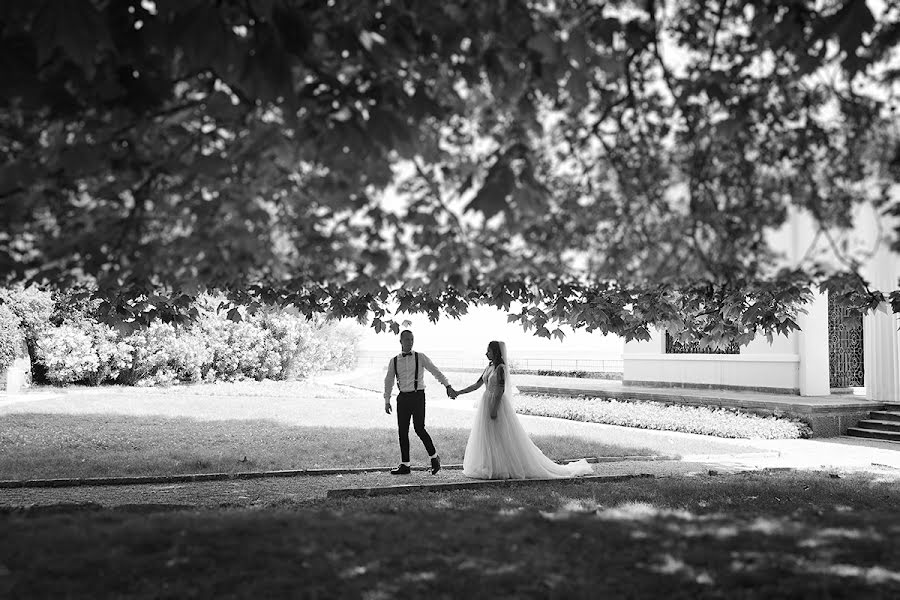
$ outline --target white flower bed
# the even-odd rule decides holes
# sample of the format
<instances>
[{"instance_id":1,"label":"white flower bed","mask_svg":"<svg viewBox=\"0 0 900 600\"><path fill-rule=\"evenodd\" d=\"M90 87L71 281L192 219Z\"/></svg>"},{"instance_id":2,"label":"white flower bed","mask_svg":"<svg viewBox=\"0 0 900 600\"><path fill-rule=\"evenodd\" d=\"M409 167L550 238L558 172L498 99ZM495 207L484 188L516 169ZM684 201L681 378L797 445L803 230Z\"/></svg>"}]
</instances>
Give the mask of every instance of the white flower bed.
<instances>
[{"instance_id":1,"label":"white flower bed","mask_svg":"<svg viewBox=\"0 0 900 600\"><path fill-rule=\"evenodd\" d=\"M518 395L515 401L517 412L523 414L558 417L573 420L649 429L675 431L731 438L788 439L810 437L810 428L804 423L781 417L764 417L740 412L734 409L685 406L642 401L625 401L587 397L563 397L540 395Z\"/></svg>"}]
</instances>

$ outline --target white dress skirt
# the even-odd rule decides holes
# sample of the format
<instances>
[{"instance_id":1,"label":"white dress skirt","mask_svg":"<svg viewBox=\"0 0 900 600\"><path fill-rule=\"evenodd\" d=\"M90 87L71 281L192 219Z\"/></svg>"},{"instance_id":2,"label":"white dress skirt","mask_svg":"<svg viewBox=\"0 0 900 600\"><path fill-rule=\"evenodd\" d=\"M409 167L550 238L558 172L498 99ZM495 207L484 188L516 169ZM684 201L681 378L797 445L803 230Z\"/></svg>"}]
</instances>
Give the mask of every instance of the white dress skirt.
<instances>
[{"instance_id":1,"label":"white dress skirt","mask_svg":"<svg viewBox=\"0 0 900 600\"><path fill-rule=\"evenodd\" d=\"M570 478L594 473L591 466L585 459L563 465L557 463L547 457L532 441L520 422L511 401L510 394L502 389L497 376L498 368L507 369L506 364L499 367L489 365L481 377L486 389L476 409L474 420L464 455L463 472L465 476L478 479L515 479ZM491 399L497 394L501 394L496 420L490 418ZM505 381L509 382L509 372L505 371Z\"/></svg>"}]
</instances>

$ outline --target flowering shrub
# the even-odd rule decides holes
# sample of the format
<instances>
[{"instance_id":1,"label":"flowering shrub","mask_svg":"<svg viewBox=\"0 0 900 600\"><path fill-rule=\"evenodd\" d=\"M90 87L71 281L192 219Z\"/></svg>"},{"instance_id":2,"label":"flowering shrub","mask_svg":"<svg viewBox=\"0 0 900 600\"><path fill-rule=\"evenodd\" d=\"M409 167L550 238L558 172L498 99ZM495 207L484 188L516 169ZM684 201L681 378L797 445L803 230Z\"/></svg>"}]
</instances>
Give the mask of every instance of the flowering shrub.
<instances>
[{"instance_id":1,"label":"flowering shrub","mask_svg":"<svg viewBox=\"0 0 900 600\"><path fill-rule=\"evenodd\" d=\"M28 376L38 382L43 382L46 378L43 363L40 359L37 340L41 332L51 325L51 320L54 310L53 298L51 294L34 286L25 287L20 285L9 288L0 288L0 300L19 318L19 324L31 365L31 372Z\"/></svg>"},{"instance_id":2,"label":"flowering shrub","mask_svg":"<svg viewBox=\"0 0 900 600\"><path fill-rule=\"evenodd\" d=\"M0 372L10 366L19 355L24 341L24 337L20 327L20 319L7 305L3 304L0 307Z\"/></svg>"},{"instance_id":3,"label":"flowering shrub","mask_svg":"<svg viewBox=\"0 0 900 600\"><path fill-rule=\"evenodd\" d=\"M87 321L80 325L91 337L92 348L97 355L98 366L95 371L87 375L87 384L96 385L117 379L122 371L131 365L134 347L125 341L121 340L117 332L105 324L91 322Z\"/></svg>"},{"instance_id":4,"label":"flowering shrub","mask_svg":"<svg viewBox=\"0 0 900 600\"><path fill-rule=\"evenodd\" d=\"M18 286L10 288L0 288L0 300L18 317L21 328L26 338L35 339L40 331L49 326L54 309L53 299L51 294L33 286L27 287Z\"/></svg>"},{"instance_id":5,"label":"flowering shrub","mask_svg":"<svg viewBox=\"0 0 900 600\"><path fill-rule=\"evenodd\" d=\"M291 370L294 378L304 378L323 370L330 364L331 358L330 346L326 340L317 339L314 335L314 329L310 326L304 332L298 343L298 347L292 359Z\"/></svg>"},{"instance_id":6,"label":"flowering shrub","mask_svg":"<svg viewBox=\"0 0 900 600\"><path fill-rule=\"evenodd\" d=\"M282 313L265 314L257 321L266 333L266 339L269 346L266 363L269 370L272 374L267 377L270 379L296 379L304 377L306 373L297 366L303 335L303 324L294 316ZM274 364L277 358L278 364Z\"/></svg>"},{"instance_id":7,"label":"flowering shrub","mask_svg":"<svg viewBox=\"0 0 900 600\"><path fill-rule=\"evenodd\" d=\"M264 332L254 324L246 321L235 323L217 314L210 314L203 318L193 332L204 340L207 346L210 358L210 368L215 374L216 380L233 381L247 377L261 379L268 377L271 371L279 371L280 357L270 356L272 352L271 343L265 339Z\"/></svg>"},{"instance_id":8,"label":"flowering shrub","mask_svg":"<svg viewBox=\"0 0 900 600\"><path fill-rule=\"evenodd\" d=\"M188 382L192 383L201 381L205 372L209 371L213 363L213 355L206 341L199 330L193 329L176 330L176 334L170 342L168 349L169 356L167 366L177 381Z\"/></svg>"},{"instance_id":9,"label":"flowering shrub","mask_svg":"<svg viewBox=\"0 0 900 600\"><path fill-rule=\"evenodd\" d=\"M237 322L228 319L225 312L219 312L220 298L209 296L197 303L200 318L190 326L178 326L157 322L148 327L124 335L91 317L92 304L74 297L60 299L73 307L67 318L65 310L56 305L50 322L59 326L43 325L37 343L40 366L47 370L47 381L58 384L79 383L99 384L114 381L130 385L168 385L180 382L301 379L318 370L351 367L355 361L355 351L359 336L358 328L317 319L310 320L286 310L269 308ZM34 295L29 301L41 305L43 322L47 317L43 302L47 296Z\"/></svg>"},{"instance_id":10,"label":"flowering shrub","mask_svg":"<svg viewBox=\"0 0 900 600\"><path fill-rule=\"evenodd\" d=\"M359 327L347 323L333 322L324 322L314 337L326 346L323 350L327 350L328 354L324 367L325 370L341 370L350 368L357 363L357 348L361 333Z\"/></svg>"},{"instance_id":11,"label":"flowering shrub","mask_svg":"<svg viewBox=\"0 0 900 600\"><path fill-rule=\"evenodd\" d=\"M798 421L775 417L763 417L725 408L695 407L680 405L664 405L654 402L628 401L582 397L559 397L539 395L521 395L516 398L517 413L557 417L580 421L701 434L729 438L752 438L777 439L810 437L811 431L809 426Z\"/></svg>"},{"instance_id":12,"label":"flowering shrub","mask_svg":"<svg viewBox=\"0 0 900 600\"><path fill-rule=\"evenodd\" d=\"M77 326L72 324L64 324L60 326L47 328L43 331L37 342L41 352L42 360L47 370L47 378L51 383L64 384L85 381L100 368L100 358L92 346L92 338L90 334Z\"/></svg>"},{"instance_id":13,"label":"flowering shrub","mask_svg":"<svg viewBox=\"0 0 900 600\"><path fill-rule=\"evenodd\" d=\"M621 371L582 371L572 370L568 371L564 370L536 369L531 370L519 369L513 369L513 373L518 374L532 374L536 375L581 378L615 380L621 380L623 375Z\"/></svg>"},{"instance_id":14,"label":"flowering shrub","mask_svg":"<svg viewBox=\"0 0 900 600\"><path fill-rule=\"evenodd\" d=\"M169 362L169 348L175 344L175 330L171 325L163 323L153 323L149 328L136 331L124 339L133 349L130 363L121 373L119 379L122 383L133 385L142 385L147 383L147 379L166 369Z\"/></svg>"},{"instance_id":15,"label":"flowering shrub","mask_svg":"<svg viewBox=\"0 0 900 600\"><path fill-rule=\"evenodd\" d=\"M261 380L271 374L273 378L277 377L281 359L273 345L266 337L265 331L253 323L244 321L239 323L227 322L229 326L229 336L227 340L228 350L224 356L220 354L214 366L221 374L225 374L229 380L245 377Z\"/></svg>"},{"instance_id":16,"label":"flowering shrub","mask_svg":"<svg viewBox=\"0 0 900 600\"><path fill-rule=\"evenodd\" d=\"M210 369L213 359L212 352L199 330L180 328L164 323L153 323L150 327L133 333L125 340L134 350L131 362L120 378L121 382L134 385L169 385L176 382L197 382L202 380L205 372Z\"/></svg>"}]
</instances>

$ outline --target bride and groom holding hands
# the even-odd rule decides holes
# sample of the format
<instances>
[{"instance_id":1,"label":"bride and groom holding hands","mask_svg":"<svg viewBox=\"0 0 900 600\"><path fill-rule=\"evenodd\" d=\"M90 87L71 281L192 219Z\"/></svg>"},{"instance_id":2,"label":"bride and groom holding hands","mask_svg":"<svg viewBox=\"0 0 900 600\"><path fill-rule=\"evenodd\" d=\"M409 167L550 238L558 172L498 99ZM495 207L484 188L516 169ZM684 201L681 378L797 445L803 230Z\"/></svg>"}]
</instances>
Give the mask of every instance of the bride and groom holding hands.
<instances>
[{"instance_id":1,"label":"bride and groom holding hands","mask_svg":"<svg viewBox=\"0 0 900 600\"><path fill-rule=\"evenodd\" d=\"M400 475L410 473L410 455L409 426L412 419L414 431L423 443L431 461L432 474L436 474L441 468L440 458L433 442L425 427L425 399L424 370L428 370L446 389L448 396L452 398L485 387L482 398L478 404L464 455L463 472L466 477L483 479L566 478L593 473L591 466L584 460L562 465L546 457L532 441L518 420L511 399L512 389L505 342L490 341L486 353L489 364L474 383L460 390L455 390L444 375L425 354L411 351L415 340L411 330L403 330L400 335L401 353L389 361L384 383L385 413L392 414L391 397L395 383L399 391L396 402L396 410L402 463L390 473Z\"/></svg>"}]
</instances>

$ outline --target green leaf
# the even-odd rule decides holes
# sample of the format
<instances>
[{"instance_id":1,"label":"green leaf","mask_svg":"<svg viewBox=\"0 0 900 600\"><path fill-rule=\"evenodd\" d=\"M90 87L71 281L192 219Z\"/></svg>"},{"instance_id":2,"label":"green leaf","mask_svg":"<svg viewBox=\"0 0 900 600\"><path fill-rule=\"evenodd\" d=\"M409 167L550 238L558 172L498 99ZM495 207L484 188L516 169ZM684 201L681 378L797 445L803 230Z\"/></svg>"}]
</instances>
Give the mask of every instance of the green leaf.
<instances>
[{"instance_id":1,"label":"green leaf","mask_svg":"<svg viewBox=\"0 0 900 600\"><path fill-rule=\"evenodd\" d=\"M484 183L472 201L467 205L466 210L480 212L488 219L499 213L508 209L510 195L515 187L515 175L509 166L504 160L500 160L491 167Z\"/></svg>"},{"instance_id":2,"label":"green leaf","mask_svg":"<svg viewBox=\"0 0 900 600\"><path fill-rule=\"evenodd\" d=\"M601 69L606 72L610 79L616 79L620 77L624 74L624 63L618 58L611 54L602 54L594 57L592 62Z\"/></svg>"},{"instance_id":3,"label":"green leaf","mask_svg":"<svg viewBox=\"0 0 900 600\"><path fill-rule=\"evenodd\" d=\"M876 21L867 3L862 0L844 0L843 6L833 15L824 19L819 34L824 37L829 37L834 33L838 38L840 46L845 55L843 63L845 69L852 74L864 67L865 60L856 55L858 51L864 44L863 36L873 31Z\"/></svg>"},{"instance_id":4,"label":"green leaf","mask_svg":"<svg viewBox=\"0 0 900 600\"><path fill-rule=\"evenodd\" d=\"M606 46L611 48L613 45L615 33L621 29L621 23L618 18L609 17L596 20L591 26L590 30L593 39L603 43Z\"/></svg>"},{"instance_id":5,"label":"green leaf","mask_svg":"<svg viewBox=\"0 0 900 600\"><path fill-rule=\"evenodd\" d=\"M56 49L60 50L63 56L81 69L88 80L93 79L96 71L95 59L98 51L108 50L111 46L107 29L102 26L100 15L92 2L85 2L81 0L52 0L44 3L35 18L33 29L36 39L40 63L47 63Z\"/></svg>"},{"instance_id":6,"label":"green leaf","mask_svg":"<svg viewBox=\"0 0 900 600\"><path fill-rule=\"evenodd\" d=\"M541 55L543 63L556 63L559 59L559 48L556 41L553 36L545 32L540 32L528 39L526 46L530 49L537 52Z\"/></svg>"},{"instance_id":7,"label":"green leaf","mask_svg":"<svg viewBox=\"0 0 900 600\"><path fill-rule=\"evenodd\" d=\"M574 69L569 72L569 76L566 85L566 90L577 108L585 105L589 99L588 82L585 73L583 69Z\"/></svg>"},{"instance_id":8,"label":"green leaf","mask_svg":"<svg viewBox=\"0 0 900 600\"><path fill-rule=\"evenodd\" d=\"M92 174L96 172L107 164L104 158L102 149L89 144L80 144L70 147L64 148L60 155L59 165L69 177L77 178Z\"/></svg>"}]
</instances>

